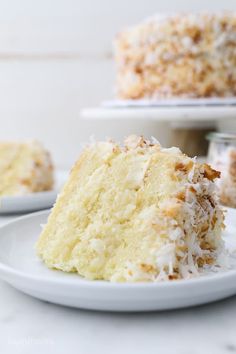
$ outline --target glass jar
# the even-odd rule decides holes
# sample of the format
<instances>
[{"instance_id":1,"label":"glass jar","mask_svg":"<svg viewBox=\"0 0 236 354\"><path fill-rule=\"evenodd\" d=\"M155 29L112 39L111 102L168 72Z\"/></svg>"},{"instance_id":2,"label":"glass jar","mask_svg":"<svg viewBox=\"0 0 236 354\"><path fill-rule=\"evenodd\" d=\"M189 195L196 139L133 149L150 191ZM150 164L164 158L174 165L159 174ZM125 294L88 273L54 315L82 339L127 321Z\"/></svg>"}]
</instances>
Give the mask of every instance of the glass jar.
<instances>
[{"instance_id":1,"label":"glass jar","mask_svg":"<svg viewBox=\"0 0 236 354\"><path fill-rule=\"evenodd\" d=\"M208 156L208 161L211 166L215 169L221 172L221 177L216 183L218 184L220 200L223 205L231 207L236 208L236 133L211 133L206 137L209 141Z\"/></svg>"}]
</instances>

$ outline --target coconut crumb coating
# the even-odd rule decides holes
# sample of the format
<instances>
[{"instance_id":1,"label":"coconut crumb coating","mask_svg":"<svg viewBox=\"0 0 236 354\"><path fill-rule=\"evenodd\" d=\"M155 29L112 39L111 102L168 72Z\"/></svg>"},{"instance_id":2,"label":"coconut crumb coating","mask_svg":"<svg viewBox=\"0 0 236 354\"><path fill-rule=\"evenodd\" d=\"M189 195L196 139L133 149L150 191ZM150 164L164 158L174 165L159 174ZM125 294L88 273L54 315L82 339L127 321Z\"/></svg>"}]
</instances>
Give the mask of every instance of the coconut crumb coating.
<instances>
[{"instance_id":1,"label":"coconut crumb coating","mask_svg":"<svg viewBox=\"0 0 236 354\"><path fill-rule=\"evenodd\" d=\"M223 12L216 14L205 13L193 14L179 14L155 16L140 24L118 34L115 40L115 58L117 69L117 97L124 99L134 99L168 97L194 97L231 97L236 95L236 13Z\"/></svg>"},{"instance_id":2,"label":"coconut crumb coating","mask_svg":"<svg viewBox=\"0 0 236 354\"><path fill-rule=\"evenodd\" d=\"M85 149L76 163L66 184L58 199L40 236L36 246L38 254L48 267L68 272L75 272L88 279L100 279L118 282L154 281L180 279L198 276L205 265L218 265L218 255L222 253L223 245L221 235L224 217L216 196L214 179L218 177L218 173L205 164L200 164L182 153L178 148L163 149L156 140L150 141L141 137L129 136L122 146L112 141L91 144Z\"/></svg>"}]
</instances>

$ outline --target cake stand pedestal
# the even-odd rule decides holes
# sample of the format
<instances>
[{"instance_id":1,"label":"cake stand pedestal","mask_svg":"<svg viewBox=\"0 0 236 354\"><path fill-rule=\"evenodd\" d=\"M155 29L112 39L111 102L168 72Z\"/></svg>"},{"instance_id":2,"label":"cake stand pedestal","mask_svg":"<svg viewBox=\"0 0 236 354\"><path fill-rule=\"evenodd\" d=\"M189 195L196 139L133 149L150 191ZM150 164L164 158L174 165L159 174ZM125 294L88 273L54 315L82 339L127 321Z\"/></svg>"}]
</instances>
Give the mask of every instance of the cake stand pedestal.
<instances>
[{"instance_id":1,"label":"cake stand pedestal","mask_svg":"<svg viewBox=\"0 0 236 354\"><path fill-rule=\"evenodd\" d=\"M170 144L173 146L177 146L183 151L190 156L204 156L207 154L208 146L208 142L205 137L211 132L217 131L217 124L214 124L214 122L205 122L209 124L198 124L198 122L193 122L192 126L189 125L185 127L181 123L178 127L178 123L170 124L171 133L170 140Z\"/></svg>"},{"instance_id":2,"label":"cake stand pedestal","mask_svg":"<svg viewBox=\"0 0 236 354\"><path fill-rule=\"evenodd\" d=\"M127 119L136 121L141 120L161 122L165 122L168 128L171 129L171 145L177 146L186 153L191 156L199 155L203 156L206 155L207 147L207 143L205 137L208 132L218 130L219 124L227 122L227 125L231 127L236 126L236 105L211 105L207 106L183 106L143 107L122 107L116 108L104 107L86 108L81 111L81 118L88 120L106 120L108 125L111 120L119 120L123 124Z\"/></svg>"}]
</instances>

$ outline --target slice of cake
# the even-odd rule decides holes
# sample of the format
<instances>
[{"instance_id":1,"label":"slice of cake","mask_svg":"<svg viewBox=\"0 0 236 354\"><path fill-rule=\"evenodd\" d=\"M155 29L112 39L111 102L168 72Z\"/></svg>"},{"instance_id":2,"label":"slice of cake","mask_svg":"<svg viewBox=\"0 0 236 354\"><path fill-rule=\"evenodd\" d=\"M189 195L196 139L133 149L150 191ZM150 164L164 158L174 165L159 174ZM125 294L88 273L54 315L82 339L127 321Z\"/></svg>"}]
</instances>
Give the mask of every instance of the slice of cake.
<instances>
[{"instance_id":1,"label":"slice of cake","mask_svg":"<svg viewBox=\"0 0 236 354\"><path fill-rule=\"evenodd\" d=\"M51 158L49 154L40 143L34 141L30 142L0 142L0 196L4 196L21 195L34 192L46 191L52 189L53 185L53 168Z\"/></svg>"},{"instance_id":2,"label":"slice of cake","mask_svg":"<svg viewBox=\"0 0 236 354\"><path fill-rule=\"evenodd\" d=\"M223 214L216 199L214 179L220 174L206 165L201 165L181 152L178 148L163 149L158 142L150 142L141 137L131 136L126 139L123 147L111 141L95 143L86 148L72 170L70 177L56 203L37 243L37 252L48 267L62 270L66 272L77 272L88 279L100 279L123 282L130 281L150 281L185 278L198 275L201 268L207 264L217 264L217 258L222 248L221 232L223 227Z\"/></svg>"},{"instance_id":3,"label":"slice of cake","mask_svg":"<svg viewBox=\"0 0 236 354\"><path fill-rule=\"evenodd\" d=\"M120 98L125 99L155 98L162 97L223 97L236 95L236 13L223 12L216 14L207 13L160 15L155 16L138 25L121 32L115 40L115 58L117 66L117 93Z\"/></svg>"}]
</instances>

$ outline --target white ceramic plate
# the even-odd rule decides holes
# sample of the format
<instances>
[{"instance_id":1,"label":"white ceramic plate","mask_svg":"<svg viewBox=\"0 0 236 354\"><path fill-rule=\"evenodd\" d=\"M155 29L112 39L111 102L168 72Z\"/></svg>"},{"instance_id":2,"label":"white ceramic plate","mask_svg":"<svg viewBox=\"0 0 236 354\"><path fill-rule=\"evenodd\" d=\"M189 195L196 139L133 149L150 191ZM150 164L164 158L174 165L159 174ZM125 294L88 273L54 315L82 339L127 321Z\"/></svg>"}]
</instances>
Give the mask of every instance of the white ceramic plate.
<instances>
[{"instance_id":1,"label":"white ceramic plate","mask_svg":"<svg viewBox=\"0 0 236 354\"><path fill-rule=\"evenodd\" d=\"M205 276L189 280L174 281L170 282L123 284L100 281L88 281L75 274L68 274L54 270L50 270L36 257L34 246L41 230L40 224L45 224L50 211L43 211L22 217L0 228L0 277L11 285L25 293L40 299L59 304L75 307L88 309L118 311L146 311L178 308L202 304L221 299L236 294L236 268L225 272ZM236 249L236 214L234 210L230 210L227 219L228 231L224 234L228 247Z\"/></svg>"},{"instance_id":2,"label":"white ceramic plate","mask_svg":"<svg viewBox=\"0 0 236 354\"><path fill-rule=\"evenodd\" d=\"M55 174L55 186L54 190L50 191L31 193L26 195L18 196L14 196L4 197L0 198L0 214L22 213L45 209L52 207L56 199L58 193L65 181L68 175L67 171L57 171Z\"/></svg>"}]
</instances>

